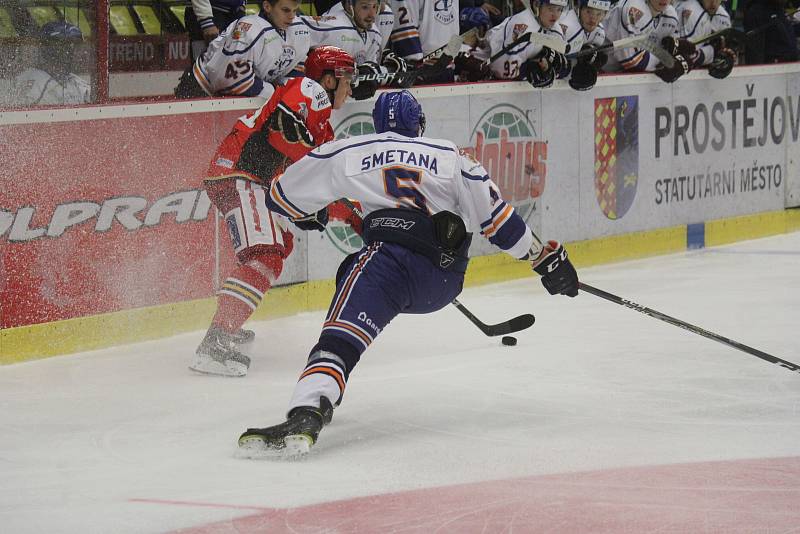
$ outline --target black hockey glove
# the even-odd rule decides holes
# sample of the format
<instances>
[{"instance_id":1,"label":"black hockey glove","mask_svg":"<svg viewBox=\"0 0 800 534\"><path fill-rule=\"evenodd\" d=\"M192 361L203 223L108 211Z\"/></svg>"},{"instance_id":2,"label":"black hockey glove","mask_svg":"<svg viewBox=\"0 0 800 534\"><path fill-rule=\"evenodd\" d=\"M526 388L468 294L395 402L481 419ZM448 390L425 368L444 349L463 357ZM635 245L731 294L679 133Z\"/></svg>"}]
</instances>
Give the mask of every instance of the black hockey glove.
<instances>
[{"instance_id":1,"label":"black hockey glove","mask_svg":"<svg viewBox=\"0 0 800 534\"><path fill-rule=\"evenodd\" d=\"M735 51L727 48L723 48L715 52L715 56L708 69L709 75L718 79L723 79L727 77L733 69L736 57Z\"/></svg>"},{"instance_id":2,"label":"black hockey glove","mask_svg":"<svg viewBox=\"0 0 800 534\"><path fill-rule=\"evenodd\" d=\"M671 56L681 56L685 58L692 58L697 52L696 45L687 39L669 36L662 38L661 45Z\"/></svg>"},{"instance_id":3,"label":"black hockey glove","mask_svg":"<svg viewBox=\"0 0 800 534\"><path fill-rule=\"evenodd\" d=\"M585 62L589 63L598 71L608 62L608 56L606 53L587 43L582 46L581 52L588 50L593 50L592 53L585 56L581 56L578 60L580 62Z\"/></svg>"},{"instance_id":4,"label":"black hockey glove","mask_svg":"<svg viewBox=\"0 0 800 534\"><path fill-rule=\"evenodd\" d=\"M352 88L352 97L356 100L363 100L372 97L375 93L380 83L379 79L381 75L381 70L379 65L373 62L368 62L358 65L357 72L358 77L365 76L369 78L364 80L359 80L358 85Z\"/></svg>"},{"instance_id":5,"label":"black hockey glove","mask_svg":"<svg viewBox=\"0 0 800 534\"><path fill-rule=\"evenodd\" d=\"M537 258L532 260L532 267L535 272L541 275L541 281L546 290L552 295L559 294L574 297L578 295L578 279L576 271L568 258L566 251L559 242L551 240L547 242Z\"/></svg>"},{"instance_id":6,"label":"black hockey glove","mask_svg":"<svg viewBox=\"0 0 800 534\"><path fill-rule=\"evenodd\" d=\"M546 88L551 86L555 80L556 72L552 69L544 69L537 59L531 59L522 64L520 71L521 79L528 81L534 88Z\"/></svg>"},{"instance_id":7,"label":"black hockey glove","mask_svg":"<svg viewBox=\"0 0 800 534\"><path fill-rule=\"evenodd\" d=\"M293 219L292 222L300 229L304 231L324 231L328 221L328 213L327 206L317 212L302 218Z\"/></svg>"},{"instance_id":8,"label":"black hockey glove","mask_svg":"<svg viewBox=\"0 0 800 534\"><path fill-rule=\"evenodd\" d=\"M383 66L387 69L388 72L401 73L406 73L409 69L409 65L403 58L390 51L389 51L384 54L382 61Z\"/></svg>"},{"instance_id":9,"label":"black hockey glove","mask_svg":"<svg viewBox=\"0 0 800 534\"><path fill-rule=\"evenodd\" d=\"M598 73L591 63L580 61L575 64L572 70L571 76L568 81L571 88L578 91L584 91L592 89L596 82Z\"/></svg>"},{"instance_id":10,"label":"black hockey glove","mask_svg":"<svg viewBox=\"0 0 800 534\"><path fill-rule=\"evenodd\" d=\"M455 74L458 75L461 81L476 82L490 78L490 72L488 63L467 53L461 52L454 58Z\"/></svg>"},{"instance_id":11,"label":"black hockey glove","mask_svg":"<svg viewBox=\"0 0 800 534\"><path fill-rule=\"evenodd\" d=\"M690 71L689 63L683 56L679 55L674 56L674 64L672 68L668 68L663 65L657 68L654 72L659 78L668 83L672 83L685 74Z\"/></svg>"},{"instance_id":12,"label":"black hockey glove","mask_svg":"<svg viewBox=\"0 0 800 534\"><path fill-rule=\"evenodd\" d=\"M557 52L547 47L543 47L542 51L534 58L547 63L542 67L552 69L560 78L564 72L569 73L570 64L564 55Z\"/></svg>"},{"instance_id":13,"label":"black hockey glove","mask_svg":"<svg viewBox=\"0 0 800 534\"><path fill-rule=\"evenodd\" d=\"M281 102L273 112L269 119L268 125L270 129L280 133L290 143L302 143L310 147L314 146L313 137L309 131L302 117L296 114L292 109Z\"/></svg>"}]
</instances>

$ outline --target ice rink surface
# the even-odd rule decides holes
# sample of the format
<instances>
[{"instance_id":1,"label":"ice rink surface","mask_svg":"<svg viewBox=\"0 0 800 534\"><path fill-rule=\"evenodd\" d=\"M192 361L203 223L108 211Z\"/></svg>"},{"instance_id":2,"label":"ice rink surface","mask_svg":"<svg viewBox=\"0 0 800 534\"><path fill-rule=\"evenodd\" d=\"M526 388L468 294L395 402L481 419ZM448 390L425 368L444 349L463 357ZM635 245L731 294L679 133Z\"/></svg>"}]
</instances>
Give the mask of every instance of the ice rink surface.
<instances>
[{"instance_id":1,"label":"ice rink surface","mask_svg":"<svg viewBox=\"0 0 800 534\"><path fill-rule=\"evenodd\" d=\"M533 278L467 290L459 300L489 324L529 311L538 317L535 326L519 335L517 347L502 347L499 338L486 338L453 307L428 316L401 316L379 337L351 376L344 401L309 456L298 462L237 459L236 439L246 427L281 423L291 391L319 331L323 311L251 324L257 334L249 376L239 379L194 375L186 367L203 331L153 342L0 367L0 531L8 533L317 532L610 532L800 532L800 374L585 293L574 299L548 296ZM800 232L749 242L578 271L585 282L790 361L800 363Z\"/></svg>"}]
</instances>

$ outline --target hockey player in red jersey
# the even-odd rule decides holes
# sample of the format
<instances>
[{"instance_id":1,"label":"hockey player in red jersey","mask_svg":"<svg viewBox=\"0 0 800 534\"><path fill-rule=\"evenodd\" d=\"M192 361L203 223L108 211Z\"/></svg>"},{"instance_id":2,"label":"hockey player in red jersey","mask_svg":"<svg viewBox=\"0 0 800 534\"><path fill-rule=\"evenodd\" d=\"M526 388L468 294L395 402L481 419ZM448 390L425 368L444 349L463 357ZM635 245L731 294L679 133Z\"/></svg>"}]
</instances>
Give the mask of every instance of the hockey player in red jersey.
<instances>
[{"instance_id":1,"label":"hockey player in red jersey","mask_svg":"<svg viewBox=\"0 0 800 534\"><path fill-rule=\"evenodd\" d=\"M350 84L355 68L353 58L343 50L332 46L318 47L307 57L305 71L307 77L290 79L286 85L278 87L272 97L252 114L241 117L219 147L210 165L204 184L210 199L223 215L237 259L237 265L224 281L217 293L217 309L208 332L198 348L189 368L196 372L229 376L245 376L251 361L236 346L252 337L252 333L241 329L282 271L284 259L292 252L293 239L287 218L266 209L265 196L272 178L317 146L333 139L333 132L329 119L332 110L340 107L351 93ZM314 223L305 228L303 221L293 221L300 229L317 229Z\"/></svg>"}]
</instances>

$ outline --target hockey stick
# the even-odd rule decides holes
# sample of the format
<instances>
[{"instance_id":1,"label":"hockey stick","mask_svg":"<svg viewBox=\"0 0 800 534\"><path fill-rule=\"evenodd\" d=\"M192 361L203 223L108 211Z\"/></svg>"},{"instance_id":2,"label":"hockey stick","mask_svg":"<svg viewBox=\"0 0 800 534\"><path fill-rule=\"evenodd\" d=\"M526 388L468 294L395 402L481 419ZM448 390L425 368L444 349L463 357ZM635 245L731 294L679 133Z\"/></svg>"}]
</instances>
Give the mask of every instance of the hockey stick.
<instances>
[{"instance_id":1,"label":"hockey stick","mask_svg":"<svg viewBox=\"0 0 800 534\"><path fill-rule=\"evenodd\" d=\"M650 32L639 35L623 38L601 46L568 54L565 56L569 59L577 59L581 57L592 55L597 52L603 52L609 50L623 48L636 48L643 44L650 39Z\"/></svg>"},{"instance_id":2,"label":"hockey stick","mask_svg":"<svg viewBox=\"0 0 800 534\"><path fill-rule=\"evenodd\" d=\"M524 314L496 324L491 325L483 323L462 304L458 299L454 299L451 303L487 336L492 337L506 335L526 329L533 325L535 321L535 317L531 314Z\"/></svg>"},{"instance_id":3,"label":"hockey stick","mask_svg":"<svg viewBox=\"0 0 800 534\"><path fill-rule=\"evenodd\" d=\"M462 304L455 298L451 303L487 336L492 337L505 335L526 329L533 325L535 321L535 317L531 314L524 314L496 324L490 325L483 322L472 313ZM349 199L343 198L339 200L357 217L363 222L363 216L361 210Z\"/></svg>"},{"instance_id":4,"label":"hockey stick","mask_svg":"<svg viewBox=\"0 0 800 534\"><path fill-rule=\"evenodd\" d=\"M781 359L759 350L685 322L647 307L641 305L583 283L579 281L579 289L609 301L626 307L691 332L727 345L789 370L800 373L800 366L791 362Z\"/></svg>"},{"instance_id":5,"label":"hockey stick","mask_svg":"<svg viewBox=\"0 0 800 534\"><path fill-rule=\"evenodd\" d=\"M465 32L465 34L452 36L448 43L439 49L428 54L425 58L430 58L441 51L435 63L422 66L416 69L403 72L390 72L359 75L354 78L352 86L357 87L362 81L376 81L381 85L385 85L394 81L401 87L411 87L416 79L422 74L428 73L434 70L444 69L452 58L456 56L460 48L464 38L469 32Z\"/></svg>"}]
</instances>

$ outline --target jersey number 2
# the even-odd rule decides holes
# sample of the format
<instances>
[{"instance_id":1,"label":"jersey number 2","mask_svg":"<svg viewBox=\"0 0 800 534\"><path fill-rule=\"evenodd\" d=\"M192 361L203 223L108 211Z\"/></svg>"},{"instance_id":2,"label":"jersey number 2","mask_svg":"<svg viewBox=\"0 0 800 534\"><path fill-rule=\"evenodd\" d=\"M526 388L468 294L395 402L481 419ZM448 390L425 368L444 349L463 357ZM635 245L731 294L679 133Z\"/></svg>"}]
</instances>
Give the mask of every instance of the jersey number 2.
<instances>
[{"instance_id":1,"label":"jersey number 2","mask_svg":"<svg viewBox=\"0 0 800 534\"><path fill-rule=\"evenodd\" d=\"M416 170L403 167L389 167L382 170L386 193L396 198L401 206L411 204L426 213L428 213L425 196L418 189L421 179L421 173Z\"/></svg>"}]
</instances>

